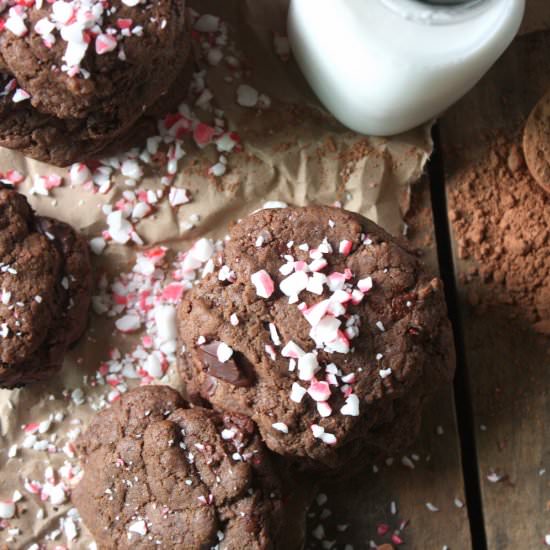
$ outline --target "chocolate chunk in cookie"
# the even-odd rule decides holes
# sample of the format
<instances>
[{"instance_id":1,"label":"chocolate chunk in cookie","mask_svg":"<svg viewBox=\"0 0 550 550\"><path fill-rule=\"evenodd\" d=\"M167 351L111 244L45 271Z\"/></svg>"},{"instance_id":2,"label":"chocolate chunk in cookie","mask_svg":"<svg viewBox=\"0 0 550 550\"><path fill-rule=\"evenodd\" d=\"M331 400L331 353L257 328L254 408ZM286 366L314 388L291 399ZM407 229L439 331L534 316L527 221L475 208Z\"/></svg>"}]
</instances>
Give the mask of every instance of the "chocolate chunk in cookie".
<instances>
[{"instance_id":1,"label":"chocolate chunk in cookie","mask_svg":"<svg viewBox=\"0 0 550 550\"><path fill-rule=\"evenodd\" d=\"M0 196L0 387L11 388L49 378L60 368L66 349L80 337L86 326L92 283L90 258L87 242L68 225L53 219L36 216L24 196L11 189L1 188Z\"/></svg>"},{"instance_id":2,"label":"chocolate chunk in cookie","mask_svg":"<svg viewBox=\"0 0 550 550\"><path fill-rule=\"evenodd\" d=\"M426 395L453 378L454 350L441 281L425 272L416 255L369 220L345 210L325 207L262 210L234 225L216 271L205 278L185 296L179 308L178 319L181 344L180 369L191 395L209 402L215 409L247 415L255 421L267 446L279 454L298 460L304 467L348 469L410 444L418 430L422 403Z\"/></svg>"},{"instance_id":3,"label":"chocolate chunk in cookie","mask_svg":"<svg viewBox=\"0 0 550 550\"><path fill-rule=\"evenodd\" d=\"M83 463L84 475L72 497L84 521L94 536L100 548L139 549L243 548L254 549L281 548L283 512L283 486L269 455L250 419L235 414L223 414L200 408L190 408L177 392L165 386L149 386L136 389L126 394L112 407L99 413L77 444Z\"/></svg>"}]
</instances>

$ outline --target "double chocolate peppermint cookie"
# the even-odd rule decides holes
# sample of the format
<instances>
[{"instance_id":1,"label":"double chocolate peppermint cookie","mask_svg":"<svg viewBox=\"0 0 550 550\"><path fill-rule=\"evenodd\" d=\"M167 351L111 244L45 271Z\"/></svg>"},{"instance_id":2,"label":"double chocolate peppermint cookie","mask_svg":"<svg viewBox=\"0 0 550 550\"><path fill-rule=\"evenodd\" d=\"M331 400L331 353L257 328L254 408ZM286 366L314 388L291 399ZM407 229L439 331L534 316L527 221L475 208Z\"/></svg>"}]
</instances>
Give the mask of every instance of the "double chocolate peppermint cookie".
<instances>
[{"instance_id":1,"label":"double chocolate peppermint cookie","mask_svg":"<svg viewBox=\"0 0 550 550\"><path fill-rule=\"evenodd\" d=\"M96 125L92 119L63 119L38 112L29 102L17 103L12 102L14 91L0 98L0 145L17 150L26 155L38 160L61 166L103 155L115 154L127 149L158 132L158 120L167 113L176 111L181 101L185 98L193 70L193 65L190 59L169 89L132 124L119 135L116 129L116 139L113 141L113 126L109 121L104 125Z\"/></svg>"},{"instance_id":2,"label":"double chocolate peppermint cookie","mask_svg":"<svg viewBox=\"0 0 550 550\"><path fill-rule=\"evenodd\" d=\"M185 295L178 314L181 345L180 368L191 395L209 402L215 409L247 415L255 421L267 446L281 455L299 460L306 467L336 468L381 457L411 443L419 427L422 402L427 395L452 378L454 370L454 347L440 280L426 273L416 256L377 225L358 215L328 206L266 210L255 213L234 226L216 270Z\"/></svg>"},{"instance_id":3,"label":"double chocolate peppermint cookie","mask_svg":"<svg viewBox=\"0 0 550 550\"><path fill-rule=\"evenodd\" d=\"M1 188L0 196L0 388L11 388L50 378L60 368L66 349L80 337L86 325L92 285L90 257L87 242L68 225L53 219L36 216L24 196L10 189Z\"/></svg>"},{"instance_id":4,"label":"double chocolate peppermint cookie","mask_svg":"<svg viewBox=\"0 0 550 550\"><path fill-rule=\"evenodd\" d=\"M82 0L22 3L15 0L7 0L0 8L4 28L0 36L0 73L2 77L0 93L0 145L19 149L40 159L65 164L78 158L77 153L92 154L127 131L152 105L168 92L183 68L190 50L190 38L185 19L185 0ZM74 151L63 156L56 150L76 140L81 150L73 144Z\"/></svg>"},{"instance_id":5,"label":"double chocolate peppermint cookie","mask_svg":"<svg viewBox=\"0 0 550 550\"><path fill-rule=\"evenodd\" d=\"M282 528L285 503L282 483L251 419L233 414L222 414L200 408L190 408L177 392L165 386L149 386L136 389L124 395L113 407L98 414L77 444L83 462L84 476L71 497L101 549L143 549L168 548L177 550L209 548L237 549L299 548L294 544L282 541L287 534Z\"/></svg>"}]
</instances>

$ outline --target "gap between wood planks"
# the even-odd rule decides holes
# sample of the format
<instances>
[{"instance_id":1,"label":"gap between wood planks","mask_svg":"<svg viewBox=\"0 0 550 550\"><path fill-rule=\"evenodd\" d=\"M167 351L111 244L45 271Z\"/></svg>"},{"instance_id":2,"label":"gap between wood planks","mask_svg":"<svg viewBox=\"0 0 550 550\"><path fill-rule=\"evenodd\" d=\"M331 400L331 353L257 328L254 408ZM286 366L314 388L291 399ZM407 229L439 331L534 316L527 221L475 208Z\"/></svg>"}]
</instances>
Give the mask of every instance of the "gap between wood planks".
<instances>
[{"instance_id":1,"label":"gap between wood planks","mask_svg":"<svg viewBox=\"0 0 550 550\"><path fill-rule=\"evenodd\" d=\"M462 326L459 311L453 259L445 188L444 159L441 151L439 129L436 124L433 129L434 151L428 165L428 170L439 267L444 286L449 315L453 329L457 359L457 366L454 384L455 407L461 450L463 475L469 523L471 532L473 550L487 550L487 543L484 522L475 437L475 428L472 410L470 387L465 356Z\"/></svg>"}]
</instances>

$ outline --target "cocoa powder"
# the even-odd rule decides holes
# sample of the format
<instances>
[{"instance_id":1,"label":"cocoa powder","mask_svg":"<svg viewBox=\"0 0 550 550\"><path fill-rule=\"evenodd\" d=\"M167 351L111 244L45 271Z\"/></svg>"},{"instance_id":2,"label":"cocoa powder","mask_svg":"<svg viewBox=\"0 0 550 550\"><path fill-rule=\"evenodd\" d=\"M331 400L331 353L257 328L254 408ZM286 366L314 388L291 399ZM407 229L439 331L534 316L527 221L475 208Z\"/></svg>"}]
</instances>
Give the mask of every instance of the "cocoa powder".
<instances>
[{"instance_id":1,"label":"cocoa powder","mask_svg":"<svg viewBox=\"0 0 550 550\"><path fill-rule=\"evenodd\" d=\"M483 308L493 305L508 305L507 311L511 317L524 319L531 323L536 331L550 335L550 196L537 185L526 167L519 138L511 139L498 137L478 162L453 176L449 183L450 218L456 240L458 257L462 260L471 260L473 266L465 269L461 266L461 281L466 287L470 304Z\"/></svg>"}]
</instances>

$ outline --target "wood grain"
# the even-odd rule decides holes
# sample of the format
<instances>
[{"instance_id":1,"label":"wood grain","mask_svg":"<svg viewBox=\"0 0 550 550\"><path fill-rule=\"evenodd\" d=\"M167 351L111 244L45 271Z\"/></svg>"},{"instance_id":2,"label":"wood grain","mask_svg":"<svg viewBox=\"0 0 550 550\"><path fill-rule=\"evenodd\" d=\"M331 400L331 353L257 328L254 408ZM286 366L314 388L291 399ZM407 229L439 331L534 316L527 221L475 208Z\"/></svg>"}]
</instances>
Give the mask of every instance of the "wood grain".
<instances>
[{"instance_id":1,"label":"wood grain","mask_svg":"<svg viewBox=\"0 0 550 550\"><path fill-rule=\"evenodd\" d=\"M510 306L495 306L480 314L468 305L462 278L469 271L471 263L459 259L457 239L451 228L461 319L464 337L466 364L471 389L480 480L488 548L496 550L544 548L544 535L550 534L550 340L535 333L528 324L509 318ZM446 114L441 123L441 146L444 158L446 187L448 194L476 160L488 155L490 141L485 139L489 132L496 131L511 137L520 132L526 118L536 102L550 86L550 31L521 36L472 92ZM495 471L504 478L496 483L487 478ZM483 293L484 282L477 280L478 292Z\"/></svg>"}]
</instances>

